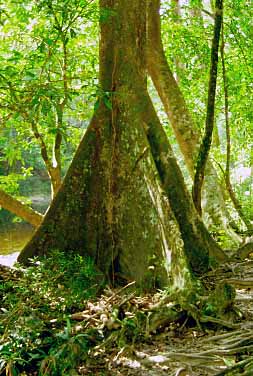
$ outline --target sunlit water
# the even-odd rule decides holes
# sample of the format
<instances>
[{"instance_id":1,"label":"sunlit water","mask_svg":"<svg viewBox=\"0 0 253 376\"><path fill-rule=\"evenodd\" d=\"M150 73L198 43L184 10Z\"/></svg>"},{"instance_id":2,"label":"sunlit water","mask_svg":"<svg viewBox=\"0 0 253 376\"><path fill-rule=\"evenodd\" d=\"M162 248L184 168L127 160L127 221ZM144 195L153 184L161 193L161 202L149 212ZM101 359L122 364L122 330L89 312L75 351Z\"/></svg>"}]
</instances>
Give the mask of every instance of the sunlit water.
<instances>
[{"instance_id":1,"label":"sunlit water","mask_svg":"<svg viewBox=\"0 0 253 376\"><path fill-rule=\"evenodd\" d=\"M13 266L21 250L30 239L34 230L32 226L22 223L17 223L10 227L0 229L0 264L9 266Z\"/></svg>"}]
</instances>

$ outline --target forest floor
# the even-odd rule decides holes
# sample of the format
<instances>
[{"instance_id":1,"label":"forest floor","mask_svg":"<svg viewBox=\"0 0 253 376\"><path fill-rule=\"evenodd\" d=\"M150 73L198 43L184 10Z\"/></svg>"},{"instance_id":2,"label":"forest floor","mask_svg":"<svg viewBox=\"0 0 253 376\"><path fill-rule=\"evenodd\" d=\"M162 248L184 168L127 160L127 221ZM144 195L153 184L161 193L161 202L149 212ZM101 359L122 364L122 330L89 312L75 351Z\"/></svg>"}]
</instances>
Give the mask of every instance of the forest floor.
<instances>
[{"instance_id":1,"label":"forest floor","mask_svg":"<svg viewBox=\"0 0 253 376\"><path fill-rule=\"evenodd\" d=\"M186 316L184 320L179 320L159 329L154 333L149 333L143 341L137 336L132 344L125 344L120 347L112 345L114 342L112 338L101 346L96 347L91 351L92 355L85 364L79 368L79 374L86 375L118 375L141 376L207 376L211 375L220 376L227 375L231 376L244 375L253 376L253 260L227 265L210 273L205 278L207 283L228 282L236 287L236 295L233 306L233 311L237 314L230 320L212 320L204 325L196 324L192 318ZM139 297L125 295L120 297L120 293L114 292L114 303L111 295L107 298L103 298L102 306L107 307L106 299L120 307L123 303L134 304L140 310L148 310L150 306L154 305L154 297ZM93 312L94 318L94 307L90 307Z\"/></svg>"},{"instance_id":2,"label":"forest floor","mask_svg":"<svg viewBox=\"0 0 253 376\"><path fill-rule=\"evenodd\" d=\"M224 265L220 268L210 272L202 279L205 285L216 285L223 282L235 286L236 294L231 310L224 319L200 315L200 321L196 321L187 312L174 321L161 321L161 325L156 325L154 331L150 326L153 308L158 305L163 298L161 294L139 296L135 290L133 283L117 289L106 288L98 298L87 301L83 310L73 311L69 317L71 324L71 330L70 351L77 351L72 338L88 338L89 347L85 360L81 360L73 369L63 373L52 373L58 376L75 376L79 375L106 376L126 375L133 376L222 376L253 375L253 260L248 259L247 261ZM9 269L2 266L0 269L2 280L9 280ZM39 373L34 370L20 373L20 375L34 376L40 374L46 375L51 373Z\"/></svg>"},{"instance_id":3,"label":"forest floor","mask_svg":"<svg viewBox=\"0 0 253 376\"><path fill-rule=\"evenodd\" d=\"M79 369L79 374L86 375L118 375L141 376L206 376L213 375L217 376L230 375L253 375L252 360L253 326L253 322L243 321L234 329L227 330L221 329L204 331L200 331L195 328L173 331L169 331L155 336L145 343L138 343L132 348L126 347L120 350L111 348L93 358L84 366ZM243 368L248 365L249 369L248 371Z\"/></svg>"}]
</instances>

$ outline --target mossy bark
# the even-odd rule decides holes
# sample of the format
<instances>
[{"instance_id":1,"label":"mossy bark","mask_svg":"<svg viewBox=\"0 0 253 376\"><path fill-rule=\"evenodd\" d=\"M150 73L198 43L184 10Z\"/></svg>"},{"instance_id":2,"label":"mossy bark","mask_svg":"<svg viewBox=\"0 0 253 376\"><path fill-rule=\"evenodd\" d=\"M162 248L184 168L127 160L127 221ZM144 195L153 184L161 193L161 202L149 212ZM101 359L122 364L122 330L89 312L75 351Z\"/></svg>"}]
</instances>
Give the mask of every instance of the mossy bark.
<instances>
[{"instance_id":1,"label":"mossy bark","mask_svg":"<svg viewBox=\"0 0 253 376\"><path fill-rule=\"evenodd\" d=\"M202 233L201 220L185 224L187 231L183 230L184 224L185 195L179 196L185 190L183 179L177 179L179 170L175 162L162 164L164 160L170 159L171 151L157 121L149 121L149 115L156 119L152 105L147 94L146 73L146 0L137 0L133 3L126 0L101 0L100 81L102 92L98 108L80 144L66 177L43 222L32 239L19 256L19 261L26 263L29 257L46 253L51 249L59 249L65 251L72 251L91 256L100 270L113 282L135 280L140 286L151 287L168 285L178 289L184 288L192 283L194 274L198 275L207 270L209 266L209 248L199 247L195 235L190 239L185 256L187 234L200 230L200 237L206 236L207 232ZM186 206L188 205L186 223L190 219L192 207L187 195ZM163 186L167 186L171 184L169 191L163 190ZM167 167L172 170L164 172ZM162 165L158 164L161 157Z\"/></svg>"},{"instance_id":2,"label":"mossy bark","mask_svg":"<svg viewBox=\"0 0 253 376\"><path fill-rule=\"evenodd\" d=\"M98 108L80 144L64 182L47 213L44 221L19 257L19 261L26 262L30 256L45 254L51 249L56 248L66 251L75 251L92 257L97 265L111 281L134 279L141 285L148 283L148 287L168 285L171 273L172 254L183 257L180 263L184 265L180 280L180 286L184 284L189 274L183 251L183 243L178 226L167 199L161 188L160 180L144 129L143 109L145 105L141 100L146 95L145 52L145 38L146 16L145 11L146 1L139 0L130 5L128 1L101 0L102 15L106 16L101 23L100 62L100 83L103 91Z\"/></svg>"},{"instance_id":3,"label":"mossy bark","mask_svg":"<svg viewBox=\"0 0 253 376\"><path fill-rule=\"evenodd\" d=\"M227 261L227 256L212 238L203 223L196 211L190 196L185 185L182 173L177 163L167 137L149 97L147 97L147 106L145 111L146 123L146 130L149 142L163 188L169 200L171 207L179 225L182 237L184 241L184 247L186 256L191 267L195 274L202 274L209 268L210 257L219 262Z\"/></svg>"}]
</instances>

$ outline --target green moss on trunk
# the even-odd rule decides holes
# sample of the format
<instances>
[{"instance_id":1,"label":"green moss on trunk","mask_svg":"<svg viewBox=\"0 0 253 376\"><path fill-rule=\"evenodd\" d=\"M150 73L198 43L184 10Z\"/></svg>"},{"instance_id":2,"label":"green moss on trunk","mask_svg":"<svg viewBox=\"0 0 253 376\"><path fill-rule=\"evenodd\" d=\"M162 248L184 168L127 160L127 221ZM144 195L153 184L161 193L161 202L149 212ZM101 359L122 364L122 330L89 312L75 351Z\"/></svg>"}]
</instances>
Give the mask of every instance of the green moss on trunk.
<instances>
[{"instance_id":1,"label":"green moss on trunk","mask_svg":"<svg viewBox=\"0 0 253 376\"><path fill-rule=\"evenodd\" d=\"M209 248L205 248L209 240L192 210L192 204L186 193L182 177L172 155L166 138L147 95L145 54L146 0L127 1L101 0L101 8L107 8L108 19L101 24L100 63L100 81L103 93L99 106L80 144L63 184L48 211L42 224L19 257L19 261L26 262L32 255L45 254L51 249L59 249L66 252L72 251L92 256L97 266L111 282L117 283L135 280L139 286L152 288L170 285L177 289L183 289L192 282L192 272L200 274L209 268Z\"/></svg>"}]
</instances>

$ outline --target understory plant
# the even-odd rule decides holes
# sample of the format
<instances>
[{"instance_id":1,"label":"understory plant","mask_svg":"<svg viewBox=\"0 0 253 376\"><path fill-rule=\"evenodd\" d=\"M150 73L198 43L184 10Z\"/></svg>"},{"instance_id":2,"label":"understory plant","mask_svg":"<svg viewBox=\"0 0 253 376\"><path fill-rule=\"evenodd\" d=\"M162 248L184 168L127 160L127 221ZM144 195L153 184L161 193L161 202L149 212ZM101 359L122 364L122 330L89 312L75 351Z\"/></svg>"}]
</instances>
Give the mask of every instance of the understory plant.
<instances>
[{"instance_id":1,"label":"understory plant","mask_svg":"<svg viewBox=\"0 0 253 376\"><path fill-rule=\"evenodd\" d=\"M50 375L55 376L69 374L78 362L84 360L89 348L89 340L87 335L76 332L70 317L72 312L83 309L87 300L95 296L99 286L97 282L99 278L91 260L71 253L63 253L59 251L53 251L49 258L39 258L31 260L31 266L24 270L18 267L17 273L21 275L17 278L4 279L0 286L1 309L0 314L0 375L14 376L19 375L29 375L31 371L39 375Z\"/></svg>"}]
</instances>

